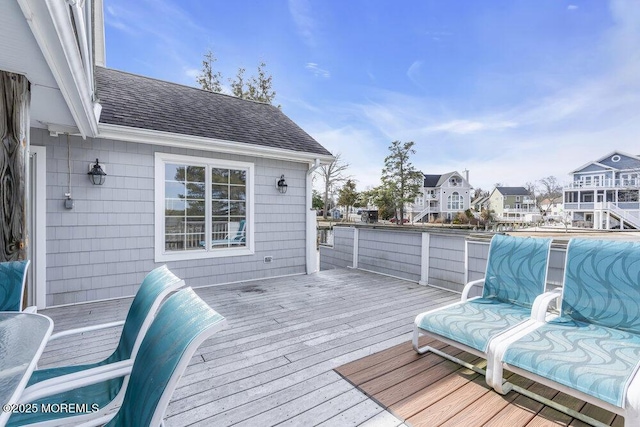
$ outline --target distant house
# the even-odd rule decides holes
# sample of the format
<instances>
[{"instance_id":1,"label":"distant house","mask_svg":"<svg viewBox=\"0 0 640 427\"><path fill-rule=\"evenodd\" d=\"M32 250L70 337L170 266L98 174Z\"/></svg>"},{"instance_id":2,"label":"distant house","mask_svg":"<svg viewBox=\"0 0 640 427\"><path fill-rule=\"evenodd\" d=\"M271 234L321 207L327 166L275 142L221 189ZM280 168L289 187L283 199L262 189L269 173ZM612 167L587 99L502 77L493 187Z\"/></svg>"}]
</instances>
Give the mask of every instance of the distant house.
<instances>
[{"instance_id":1,"label":"distant house","mask_svg":"<svg viewBox=\"0 0 640 427\"><path fill-rule=\"evenodd\" d=\"M470 208L471 186L468 180L468 171L466 171L464 178L459 172L451 172L440 175L424 175L423 187L421 189L420 194L415 200L410 210L410 218L411 222L430 222L438 219L449 220L453 219L458 212L463 212Z\"/></svg>"},{"instance_id":2,"label":"distant house","mask_svg":"<svg viewBox=\"0 0 640 427\"><path fill-rule=\"evenodd\" d=\"M539 209L537 208L535 199L525 187L496 187L491 193L489 197L489 209L493 211L494 218L500 221L527 222L534 221L539 214Z\"/></svg>"},{"instance_id":3,"label":"distant house","mask_svg":"<svg viewBox=\"0 0 640 427\"><path fill-rule=\"evenodd\" d=\"M319 165L329 163L334 157L275 106L242 99L106 68L102 1L73 2L28 0L0 2L0 77L10 84L19 83L30 92L31 104L26 97L10 101L16 105L11 119L23 122L25 155L31 155L27 168L29 201L27 215L29 225L28 257L33 262L28 302L43 307L134 295L146 272L165 263L191 287L279 276L317 272L315 212L311 211L312 173ZM94 185L87 174L97 163L107 175L103 185Z\"/></svg>"},{"instance_id":4,"label":"distant house","mask_svg":"<svg viewBox=\"0 0 640 427\"><path fill-rule=\"evenodd\" d=\"M489 196L481 196L471 201L471 208L473 212L480 213L489 208Z\"/></svg>"},{"instance_id":5,"label":"distant house","mask_svg":"<svg viewBox=\"0 0 640 427\"><path fill-rule=\"evenodd\" d=\"M571 172L572 180L563 190L564 209L573 226L601 229L640 229L640 156L628 154L620 151L614 151L594 161L586 163Z\"/></svg>"}]
</instances>

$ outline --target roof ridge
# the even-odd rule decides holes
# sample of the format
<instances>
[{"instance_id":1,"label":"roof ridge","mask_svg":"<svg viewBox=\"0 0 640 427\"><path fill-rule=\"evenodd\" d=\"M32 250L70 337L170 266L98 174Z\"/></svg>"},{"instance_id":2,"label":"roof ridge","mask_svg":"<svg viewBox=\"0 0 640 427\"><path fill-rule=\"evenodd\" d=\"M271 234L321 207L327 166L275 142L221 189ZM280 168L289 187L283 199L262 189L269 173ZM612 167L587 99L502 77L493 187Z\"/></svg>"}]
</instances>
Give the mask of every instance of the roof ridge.
<instances>
[{"instance_id":1,"label":"roof ridge","mask_svg":"<svg viewBox=\"0 0 640 427\"><path fill-rule=\"evenodd\" d=\"M104 70L109 72L113 72L130 75L130 76L151 80L165 84L168 84L211 94L224 96L228 98L234 99L239 101L243 101L270 106L276 108L278 108L272 104L262 101L254 100L250 99L240 98L236 96L220 92L216 92L210 91L197 87L153 77L138 74L131 72L108 67L96 66L96 68L100 68Z\"/></svg>"}]
</instances>

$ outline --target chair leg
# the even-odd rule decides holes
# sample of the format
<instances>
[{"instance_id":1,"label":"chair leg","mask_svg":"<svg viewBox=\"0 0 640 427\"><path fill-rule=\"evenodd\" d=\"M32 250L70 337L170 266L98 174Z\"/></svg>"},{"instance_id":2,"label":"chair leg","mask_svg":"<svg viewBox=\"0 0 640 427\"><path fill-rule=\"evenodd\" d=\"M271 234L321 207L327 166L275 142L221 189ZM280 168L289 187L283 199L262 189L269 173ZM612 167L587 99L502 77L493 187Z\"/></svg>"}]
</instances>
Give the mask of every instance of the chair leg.
<instances>
[{"instance_id":1,"label":"chair leg","mask_svg":"<svg viewBox=\"0 0 640 427\"><path fill-rule=\"evenodd\" d=\"M433 349L429 346L424 346L420 349L419 344L420 332L418 327L414 325L413 337L412 342L414 350L419 354L424 354L432 350Z\"/></svg>"}]
</instances>

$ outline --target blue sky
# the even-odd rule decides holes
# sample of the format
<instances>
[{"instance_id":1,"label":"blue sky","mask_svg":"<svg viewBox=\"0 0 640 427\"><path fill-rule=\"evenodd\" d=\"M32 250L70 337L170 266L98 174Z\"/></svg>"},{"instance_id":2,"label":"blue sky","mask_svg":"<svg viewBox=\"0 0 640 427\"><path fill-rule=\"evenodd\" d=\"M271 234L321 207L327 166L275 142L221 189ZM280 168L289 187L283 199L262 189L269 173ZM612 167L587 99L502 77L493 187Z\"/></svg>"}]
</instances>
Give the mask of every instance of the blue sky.
<instances>
[{"instance_id":1,"label":"blue sky","mask_svg":"<svg viewBox=\"0 0 640 427\"><path fill-rule=\"evenodd\" d=\"M211 48L219 60L215 65L225 78L233 77L240 66L252 75L259 61L266 61L277 94L275 102L291 118L334 154L341 153L360 189L378 184L387 148L393 140L416 142L415 166L428 175L468 169L472 186L490 190L496 182L515 187L553 174L564 183L573 169L616 150L640 155L640 1L636 0L426 0L422 1L340 0L207 0L104 0L107 60L109 67L194 86L204 53Z\"/></svg>"}]
</instances>

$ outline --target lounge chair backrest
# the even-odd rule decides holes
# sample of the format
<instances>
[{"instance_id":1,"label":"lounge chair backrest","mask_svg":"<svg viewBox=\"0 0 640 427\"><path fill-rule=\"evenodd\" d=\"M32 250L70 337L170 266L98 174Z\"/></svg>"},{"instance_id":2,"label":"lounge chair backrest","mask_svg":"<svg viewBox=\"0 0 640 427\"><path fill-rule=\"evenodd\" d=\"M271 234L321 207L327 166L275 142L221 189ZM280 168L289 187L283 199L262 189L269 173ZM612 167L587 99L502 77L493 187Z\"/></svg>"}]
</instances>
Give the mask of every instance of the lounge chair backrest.
<instances>
[{"instance_id":1,"label":"lounge chair backrest","mask_svg":"<svg viewBox=\"0 0 640 427\"><path fill-rule=\"evenodd\" d=\"M22 311L24 290L28 268L30 261L12 261L0 263L0 311Z\"/></svg>"},{"instance_id":2,"label":"lounge chair backrest","mask_svg":"<svg viewBox=\"0 0 640 427\"><path fill-rule=\"evenodd\" d=\"M125 321L118 346L114 352L104 363L110 363L134 357L151 322L163 299L170 293L185 285L183 281L172 273L165 265L164 265L149 272L144 279L131 305Z\"/></svg>"},{"instance_id":3,"label":"lounge chair backrest","mask_svg":"<svg viewBox=\"0 0 640 427\"><path fill-rule=\"evenodd\" d=\"M529 237L524 238L501 235L495 235L491 241L483 291L483 298L495 298L501 301L519 305L525 307L531 307L536 297L545 291L549 255L551 239L533 238Z\"/></svg>"},{"instance_id":4,"label":"lounge chair backrest","mask_svg":"<svg viewBox=\"0 0 640 427\"><path fill-rule=\"evenodd\" d=\"M173 295L163 304L142 343L133 366L128 387L120 410L106 426L159 426L177 383L200 344L218 330L226 323L225 318L212 309L193 292L189 287Z\"/></svg>"},{"instance_id":5,"label":"lounge chair backrest","mask_svg":"<svg viewBox=\"0 0 640 427\"><path fill-rule=\"evenodd\" d=\"M232 241L240 242L244 242L245 240L245 230L246 222L245 220L241 220L239 224L239 228L236 234L233 238Z\"/></svg>"},{"instance_id":6,"label":"lounge chair backrest","mask_svg":"<svg viewBox=\"0 0 640 427\"><path fill-rule=\"evenodd\" d=\"M567 248L562 305L562 316L576 320L627 331L638 334L640 330L640 242L591 240L585 239L572 239Z\"/></svg>"}]
</instances>

